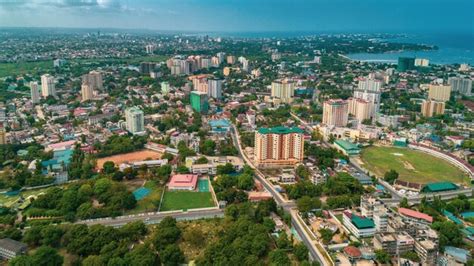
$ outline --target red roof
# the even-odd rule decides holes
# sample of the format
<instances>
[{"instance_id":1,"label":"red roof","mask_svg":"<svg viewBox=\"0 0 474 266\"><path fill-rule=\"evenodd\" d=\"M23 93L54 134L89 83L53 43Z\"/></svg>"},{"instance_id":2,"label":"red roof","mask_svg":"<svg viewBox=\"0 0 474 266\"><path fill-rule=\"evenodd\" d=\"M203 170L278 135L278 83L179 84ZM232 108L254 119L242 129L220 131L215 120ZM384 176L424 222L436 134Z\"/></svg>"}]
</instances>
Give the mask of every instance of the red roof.
<instances>
[{"instance_id":1,"label":"red roof","mask_svg":"<svg viewBox=\"0 0 474 266\"><path fill-rule=\"evenodd\" d=\"M349 256L353 258L357 258L362 256L362 255L361 251L357 248L353 246L348 246L343 249L344 253L345 253Z\"/></svg>"},{"instance_id":2,"label":"red roof","mask_svg":"<svg viewBox=\"0 0 474 266\"><path fill-rule=\"evenodd\" d=\"M413 210L405 208L399 208L398 211L400 214L411 217L424 220L431 223L433 222L433 217L430 216L426 214Z\"/></svg>"},{"instance_id":3,"label":"red roof","mask_svg":"<svg viewBox=\"0 0 474 266\"><path fill-rule=\"evenodd\" d=\"M198 175L186 174L179 174L173 176L168 184L168 187L190 187L195 188L197 183Z\"/></svg>"}]
</instances>

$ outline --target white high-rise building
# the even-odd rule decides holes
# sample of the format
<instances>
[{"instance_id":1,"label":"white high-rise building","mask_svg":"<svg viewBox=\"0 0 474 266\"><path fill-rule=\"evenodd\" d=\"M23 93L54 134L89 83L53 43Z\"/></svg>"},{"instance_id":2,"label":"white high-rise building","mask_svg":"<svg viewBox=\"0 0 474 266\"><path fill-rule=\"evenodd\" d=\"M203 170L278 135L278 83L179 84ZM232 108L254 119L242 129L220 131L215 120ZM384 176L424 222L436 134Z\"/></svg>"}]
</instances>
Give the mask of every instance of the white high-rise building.
<instances>
[{"instance_id":1,"label":"white high-rise building","mask_svg":"<svg viewBox=\"0 0 474 266\"><path fill-rule=\"evenodd\" d=\"M293 100L295 86L295 82L291 80L287 79L282 79L284 80L277 80L273 82L272 83L271 92L271 96L280 99L282 103L291 103Z\"/></svg>"},{"instance_id":2,"label":"white high-rise building","mask_svg":"<svg viewBox=\"0 0 474 266\"><path fill-rule=\"evenodd\" d=\"M220 99L222 96L222 80L218 79L208 79L208 96L216 99Z\"/></svg>"},{"instance_id":3,"label":"white high-rise building","mask_svg":"<svg viewBox=\"0 0 474 266\"><path fill-rule=\"evenodd\" d=\"M137 134L141 134L145 133L144 122L144 112L140 109L137 107L130 107L132 108L127 108L125 111L126 123L127 130L131 133L135 135Z\"/></svg>"},{"instance_id":4,"label":"white high-rise building","mask_svg":"<svg viewBox=\"0 0 474 266\"><path fill-rule=\"evenodd\" d=\"M36 104L40 102L40 94L37 82L30 82L30 84L31 100L33 104Z\"/></svg>"},{"instance_id":5,"label":"white high-rise building","mask_svg":"<svg viewBox=\"0 0 474 266\"><path fill-rule=\"evenodd\" d=\"M48 74L46 74L41 76L42 98L43 97L53 96L56 97L55 83L54 77Z\"/></svg>"},{"instance_id":6,"label":"white high-rise building","mask_svg":"<svg viewBox=\"0 0 474 266\"><path fill-rule=\"evenodd\" d=\"M427 59L420 58L416 58L415 61L414 65L417 66L428 67L429 65L429 60Z\"/></svg>"},{"instance_id":7,"label":"white high-rise building","mask_svg":"<svg viewBox=\"0 0 474 266\"><path fill-rule=\"evenodd\" d=\"M323 114L322 123L326 125L331 126L343 127L347 125L348 121L348 102L341 99L332 99L327 101L323 105Z\"/></svg>"},{"instance_id":8,"label":"white high-rise building","mask_svg":"<svg viewBox=\"0 0 474 266\"><path fill-rule=\"evenodd\" d=\"M448 78L448 84L452 86L452 91L456 91L463 95L470 96L472 95L472 80L469 78L455 77L452 77Z\"/></svg>"},{"instance_id":9,"label":"white high-rise building","mask_svg":"<svg viewBox=\"0 0 474 266\"><path fill-rule=\"evenodd\" d=\"M89 84L82 84L81 87L81 91L82 101L85 101L93 99L94 95L94 92L92 88Z\"/></svg>"},{"instance_id":10,"label":"white high-rise building","mask_svg":"<svg viewBox=\"0 0 474 266\"><path fill-rule=\"evenodd\" d=\"M358 88L356 89L363 91L374 92L378 92L380 91L383 84L383 82L382 80L367 78L361 78L360 80L359 78Z\"/></svg>"},{"instance_id":11,"label":"white high-rise building","mask_svg":"<svg viewBox=\"0 0 474 266\"><path fill-rule=\"evenodd\" d=\"M82 76L82 83L85 84L89 85L93 91L100 90L104 89L103 88L103 82L102 73L98 71L92 71Z\"/></svg>"},{"instance_id":12,"label":"white high-rise building","mask_svg":"<svg viewBox=\"0 0 474 266\"><path fill-rule=\"evenodd\" d=\"M167 95L170 91L170 87L169 82L165 81L164 81L162 82L161 83L161 91L163 95Z\"/></svg>"}]
</instances>

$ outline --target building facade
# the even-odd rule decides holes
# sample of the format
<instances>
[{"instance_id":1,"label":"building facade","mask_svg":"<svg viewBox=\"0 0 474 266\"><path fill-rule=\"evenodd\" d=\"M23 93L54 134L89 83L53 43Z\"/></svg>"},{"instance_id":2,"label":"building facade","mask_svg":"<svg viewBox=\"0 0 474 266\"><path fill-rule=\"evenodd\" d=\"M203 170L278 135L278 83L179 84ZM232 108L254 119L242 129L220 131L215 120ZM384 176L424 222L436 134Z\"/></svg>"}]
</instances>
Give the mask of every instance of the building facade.
<instances>
[{"instance_id":1,"label":"building facade","mask_svg":"<svg viewBox=\"0 0 474 266\"><path fill-rule=\"evenodd\" d=\"M260 128L255 134L255 161L258 166L266 167L290 165L294 165L303 161L304 151L304 143L303 130L296 128L276 127L274 128Z\"/></svg>"},{"instance_id":2,"label":"building facade","mask_svg":"<svg viewBox=\"0 0 474 266\"><path fill-rule=\"evenodd\" d=\"M448 84L452 86L452 91L454 91L458 92L463 95L470 96L472 95L472 80L469 78L455 77L451 77L449 78L448 79Z\"/></svg>"},{"instance_id":3,"label":"building facade","mask_svg":"<svg viewBox=\"0 0 474 266\"><path fill-rule=\"evenodd\" d=\"M93 99L94 93L92 87L90 85L83 83L81 86L81 95L82 101L85 101Z\"/></svg>"},{"instance_id":4,"label":"building facade","mask_svg":"<svg viewBox=\"0 0 474 266\"><path fill-rule=\"evenodd\" d=\"M341 99L332 99L327 101L323 105L323 116L322 123L326 125L337 126L346 126L348 122L348 102Z\"/></svg>"},{"instance_id":5,"label":"building facade","mask_svg":"<svg viewBox=\"0 0 474 266\"><path fill-rule=\"evenodd\" d=\"M33 104L36 104L40 102L40 94L37 82L30 82L30 86L31 100Z\"/></svg>"},{"instance_id":6,"label":"building facade","mask_svg":"<svg viewBox=\"0 0 474 266\"><path fill-rule=\"evenodd\" d=\"M56 92L54 80L54 77L48 74L46 74L41 76L41 83L42 93L42 97L46 97L51 96L56 97Z\"/></svg>"},{"instance_id":7,"label":"building facade","mask_svg":"<svg viewBox=\"0 0 474 266\"><path fill-rule=\"evenodd\" d=\"M451 85L440 85L430 84L429 86L428 99L430 99L443 102L449 101L451 93Z\"/></svg>"},{"instance_id":8,"label":"building facade","mask_svg":"<svg viewBox=\"0 0 474 266\"><path fill-rule=\"evenodd\" d=\"M445 102L433 100L423 100L421 107L421 114L425 117L431 117L434 115L444 114L445 110Z\"/></svg>"},{"instance_id":9,"label":"building facade","mask_svg":"<svg viewBox=\"0 0 474 266\"><path fill-rule=\"evenodd\" d=\"M282 103L291 103L293 100L294 93L295 87L295 82L291 80L285 79L281 80L277 80L273 82L272 81L271 90L271 95L272 97L280 99Z\"/></svg>"},{"instance_id":10,"label":"building facade","mask_svg":"<svg viewBox=\"0 0 474 266\"><path fill-rule=\"evenodd\" d=\"M144 114L142 110L137 107L132 107L127 109L126 109L125 113L126 121L126 126L128 131L133 134L142 134L145 132L144 123Z\"/></svg>"},{"instance_id":11,"label":"building facade","mask_svg":"<svg viewBox=\"0 0 474 266\"><path fill-rule=\"evenodd\" d=\"M197 112L202 113L207 113L209 109L208 96L209 95L205 92L196 91L192 91L190 95L190 101L192 109Z\"/></svg>"},{"instance_id":12,"label":"building facade","mask_svg":"<svg viewBox=\"0 0 474 266\"><path fill-rule=\"evenodd\" d=\"M218 79L208 79L208 96L213 98L218 99L222 98L222 80Z\"/></svg>"}]
</instances>

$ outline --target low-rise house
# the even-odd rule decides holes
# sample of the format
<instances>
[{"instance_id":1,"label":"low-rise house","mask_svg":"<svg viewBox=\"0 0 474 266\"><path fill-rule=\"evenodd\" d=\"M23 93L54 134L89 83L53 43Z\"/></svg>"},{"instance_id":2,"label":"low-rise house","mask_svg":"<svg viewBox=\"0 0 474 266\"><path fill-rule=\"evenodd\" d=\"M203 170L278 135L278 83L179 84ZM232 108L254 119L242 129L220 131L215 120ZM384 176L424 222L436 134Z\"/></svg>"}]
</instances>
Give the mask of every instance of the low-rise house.
<instances>
[{"instance_id":1,"label":"low-rise house","mask_svg":"<svg viewBox=\"0 0 474 266\"><path fill-rule=\"evenodd\" d=\"M8 238L3 238L5 239L0 239L0 257L6 259L11 259L19 255L26 253L27 249L27 245L21 242L13 240Z\"/></svg>"},{"instance_id":2,"label":"low-rise house","mask_svg":"<svg viewBox=\"0 0 474 266\"><path fill-rule=\"evenodd\" d=\"M196 189L197 181L198 181L198 177L197 175L189 174L178 174L180 175L175 175L171 177L171 179L168 184L168 189L173 190L189 190L191 191Z\"/></svg>"}]
</instances>

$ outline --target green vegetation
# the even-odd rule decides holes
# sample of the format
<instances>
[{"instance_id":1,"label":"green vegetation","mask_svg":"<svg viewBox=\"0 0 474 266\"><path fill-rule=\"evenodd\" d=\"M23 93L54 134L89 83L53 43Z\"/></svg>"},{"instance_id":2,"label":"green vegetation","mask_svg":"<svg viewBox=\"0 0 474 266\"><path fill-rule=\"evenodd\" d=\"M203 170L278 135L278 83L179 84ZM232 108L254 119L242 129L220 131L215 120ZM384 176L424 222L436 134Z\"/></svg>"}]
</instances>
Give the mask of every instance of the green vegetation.
<instances>
[{"instance_id":1,"label":"green vegetation","mask_svg":"<svg viewBox=\"0 0 474 266\"><path fill-rule=\"evenodd\" d=\"M218 166L218 171L217 169L218 176L213 183L213 187L216 194L217 199L226 201L228 203L238 203L247 201L247 195L243 190L251 190L254 186L254 178L253 180L254 173L253 169L247 166L246 165L241 173L236 175L233 165L229 163L222 166Z\"/></svg>"},{"instance_id":2,"label":"green vegetation","mask_svg":"<svg viewBox=\"0 0 474 266\"><path fill-rule=\"evenodd\" d=\"M150 180L152 181L147 181L144 186L150 190L150 193L144 198L138 201L137 202L136 207L128 212L129 213L140 213L144 212L155 211L158 209L161 198L163 188L159 186L158 185L156 181Z\"/></svg>"},{"instance_id":3,"label":"green vegetation","mask_svg":"<svg viewBox=\"0 0 474 266\"><path fill-rule=\"evenodd\" d=\"M93 146L99 150L97 157L105 157L117 154L125 153L134 151L142 149L147 140L147 138L143 136L132 136L134 137L124 136L113 135L103 144L97 143Z\"/></svg>"},{"instance_id":4,"label":"green vegetation","mask_svg":"<svg viewBox=\"0 0 474 266\"><path fill-rule=\"evenodd\" d=\"M161 206L160 211L183 210L198 208L214 207L215 205L211 192L204 192L182 191L165 191L163 198L163 201Z\"/></svg>"},{"instance_id":5,"label":"green vegetation","mask_svg":"<svg viewBox=\"0 0 474 266\"><path fill-rule=\"evenodd\" d=\"M426 184L424 183L445 181L459 183L469 184L467 176L460 170L446 161L432 156L425 153L405 148L389 147L380 147L372 146L362 150L361 157L364 163L364 167L378 176L383 176L388 171L392 169L400 174L398 179L405 181Z\"/></svg>"}]
</instances>

